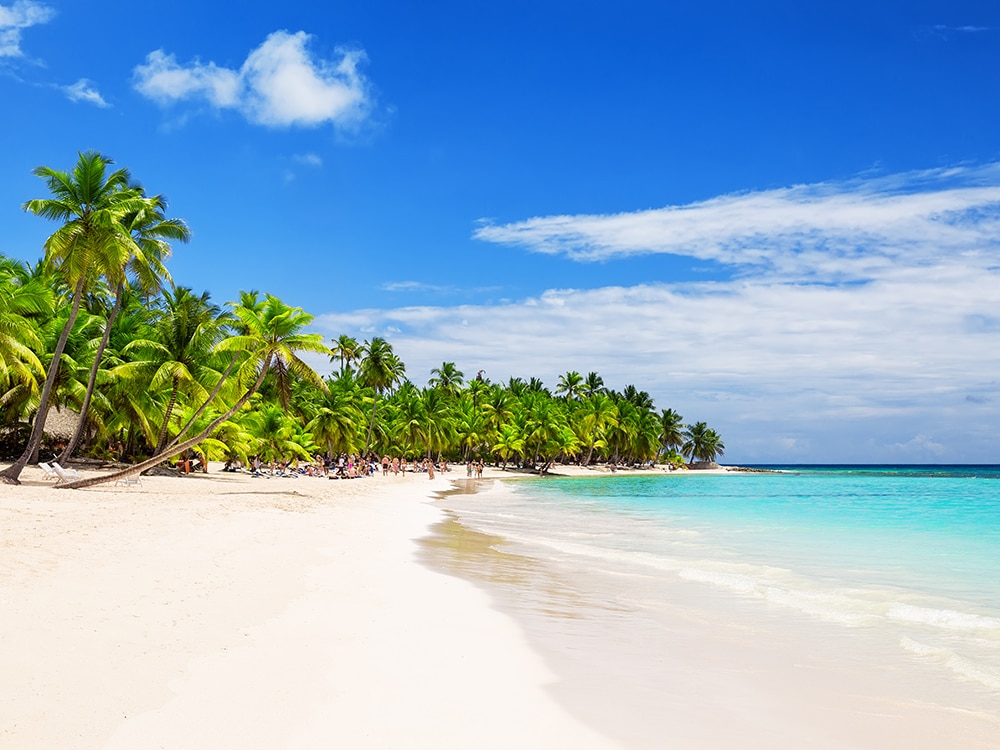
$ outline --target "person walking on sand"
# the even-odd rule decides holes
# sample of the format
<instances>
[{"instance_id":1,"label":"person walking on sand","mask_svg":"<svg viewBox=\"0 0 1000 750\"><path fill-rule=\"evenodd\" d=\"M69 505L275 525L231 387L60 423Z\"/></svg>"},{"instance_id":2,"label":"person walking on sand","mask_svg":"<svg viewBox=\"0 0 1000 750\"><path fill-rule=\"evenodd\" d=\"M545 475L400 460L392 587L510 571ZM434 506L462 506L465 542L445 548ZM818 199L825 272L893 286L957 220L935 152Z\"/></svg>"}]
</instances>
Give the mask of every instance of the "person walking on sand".
<instances>
[{"instance_id":1,"label":"person walking on sand","mask_svg":"<svg viewBox=\"0 0 1000 750\"><path fill-rule=\"evenodd\" d=\"M435 478L435 466L433 461L427 460L427 471L429 479L432 480Z\"/></svg>"}]
</instances>

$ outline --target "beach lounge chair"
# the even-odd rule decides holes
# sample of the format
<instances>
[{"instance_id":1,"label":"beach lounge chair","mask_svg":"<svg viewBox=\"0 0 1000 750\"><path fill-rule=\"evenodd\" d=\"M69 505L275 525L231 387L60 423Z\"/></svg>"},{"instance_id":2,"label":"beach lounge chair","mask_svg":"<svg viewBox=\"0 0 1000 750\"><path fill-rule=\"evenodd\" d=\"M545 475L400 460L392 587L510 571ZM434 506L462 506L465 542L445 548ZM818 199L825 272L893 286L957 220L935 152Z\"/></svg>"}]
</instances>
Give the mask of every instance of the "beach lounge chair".
<instances>
[{"instance_id":1,"label":"beach lounge chair","mask_svg":"<svg viewBox=\"0 0 1000 750\"><path fill-rule=\"evenodd\" d=\"M52 467L48 464L44 462L39 462L38 466L44 471L45 475L45 479L50 480L59 480L59 476Z\"/></svg>"},{"instance_id":2,"label":"beach lounge chair","mask_svg":"<svg viewBox=\"0 0 1000 750\"><path fill-rule=\"evenodd\" d=\"M120 484L127 486L134 486L142 484L140 476L138 474L126 476L115 481L116 486Z\"/></svg>"},{"instance_id":3,"label":"beach lounge chair","mask_svg":"<svg viewBox=\"0 0 1000 750\"><path fill-rule=\"evenodd\" d=\"M65 469L57 462L53 461L52 466L53 469L59 478L60 482L69 482L81 478L79 473L74 469Z\"/></svg>"}]
</instances>

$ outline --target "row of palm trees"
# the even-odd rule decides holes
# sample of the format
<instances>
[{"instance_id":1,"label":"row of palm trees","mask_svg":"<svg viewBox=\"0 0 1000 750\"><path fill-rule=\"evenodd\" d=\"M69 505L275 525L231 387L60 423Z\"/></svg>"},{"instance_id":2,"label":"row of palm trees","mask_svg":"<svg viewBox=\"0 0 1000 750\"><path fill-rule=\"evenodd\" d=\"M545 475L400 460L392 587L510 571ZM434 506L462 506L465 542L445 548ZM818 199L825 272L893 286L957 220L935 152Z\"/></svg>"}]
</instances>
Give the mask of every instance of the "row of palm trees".
<instances>
[{"instance_id":1,"label":"row of palm trees","mask_svg":"<svg viewBox=\"0 0 1000 750\"><path fill-rule=\"evenodd\" d=\"M26 465L38 459L46 416L52 407L66 407L81 414L77 432L58 448L60 464L79 452L130 463L121 473L68 485L79 486L141 471L190 450L212 459L308 460L320 453L367 453L491 460L543 468L555 461L648 461L653 459L711 461L725 450L719 435L702 423L686 426L672 409L656 412L648 394L629 385L621 394L605 388L598 374L565 373L552 394L537 378L492 384L482 371L468 381L452 361L433 369L425 387L407 380L405 366L384 338L359 342L345 334L328 347L320 336L307 330L313 316L270 295L247 292L221 308L208 295L174 285L165 266L173 242L186 242L191 234L182 220L167 218L163 196L150 196L122 169L112 170L110 158L86 151L69 173L40 166L34 173L44 180L51 197L26 202L24 210L60 224L45 244L45 257L34 266L0 256L0 429L6 443L24 448L0 480L15 483ZM301 359L305 352L324 354L340 366L324 379Z\"/></svg>"}]
</instances>

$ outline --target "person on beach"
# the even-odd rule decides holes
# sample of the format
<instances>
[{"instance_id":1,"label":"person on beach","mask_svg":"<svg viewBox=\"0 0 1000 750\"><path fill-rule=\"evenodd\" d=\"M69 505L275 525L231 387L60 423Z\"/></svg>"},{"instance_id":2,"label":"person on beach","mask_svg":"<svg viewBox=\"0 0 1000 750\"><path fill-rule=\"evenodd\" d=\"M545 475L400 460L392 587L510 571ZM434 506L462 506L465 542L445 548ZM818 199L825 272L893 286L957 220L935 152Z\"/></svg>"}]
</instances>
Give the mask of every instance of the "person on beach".
<instances>
[{"instance_id":1,"label":"person on beach","mask_svg":"<svg viewBox=\"0 0 1000 750\"><path fill-rule=\"evenodd\" d=\"M429 479L432 480L435 478L435 466L433 461L429 460L427 462L427 471Z\"/></svg>"},{"instance_id":2,"label":"person on beach","mask_svg":"<svg viewBox=\"0 0 1000 750\"><path fill-rule=\"evenodd\" d=\"M388 476L389 469L390 465L390 460L388 455L384 455L382 459L382 470L383 476Z\"/></svg>"}]
</instances>

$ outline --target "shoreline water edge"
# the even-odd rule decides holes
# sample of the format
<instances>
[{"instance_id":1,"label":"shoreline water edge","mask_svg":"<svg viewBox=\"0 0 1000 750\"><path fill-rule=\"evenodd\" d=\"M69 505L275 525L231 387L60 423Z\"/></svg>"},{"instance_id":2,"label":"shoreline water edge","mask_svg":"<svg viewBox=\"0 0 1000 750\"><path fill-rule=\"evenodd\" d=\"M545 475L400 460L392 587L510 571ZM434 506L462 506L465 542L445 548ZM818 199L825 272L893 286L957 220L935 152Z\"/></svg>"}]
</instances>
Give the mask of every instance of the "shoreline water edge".
<instances>
[{"instance_id":1,"label":"shoreline water edge","mask_svg":"<svg viewBox=\"0 0 1000 750\"><path fill-rule=\"evenodd\" d=\"M931 564L954 571L920 567L898 550L916 539L939 540L909 526L899 506L931 479L957 475L953 468L901 469L881 470L870 467L838 467L836 484L787 485L794 498L754 498L754 487L817 473L816 467L768 467L784 476L732 473L726 480L685 471L682 483L650 473L624 475L607 486L576 471L574 477L547 482L529 480L461 486L438 501L451 515L425 543L425 560L485 587L499 608L515 617L561 679L551 687L554 695L595 728L633 748L656 748L671 740L686 748L739 747L922 748L995 747L1000 739L1000 618L990 566L1000 550L995 535L968 552L985 558L971 568L936 548ZM850 529L849 493L872 476L890 478L874 485L875 497L854 499L870 513L881 513L879 493L895 492L887 517L901 528ZM803 486L841 493L834 501L843 529L835 530ZM980 482L989 512L997 514L996 483ZM640 504L620 487L630 484L652 493ZM781 506L778 521L766 518L768 502ZM729 514L742 503L750 522ZM874 514L857 521L879 526ZM836 476L819 472L817 482Z\"/></svg>"},{"instance_id":2,"label":"shoreline water edge","mask_svg":"<svg viewBox=\"0 0 1000 750\"><path fill-rule=\"evenodd\" d=\"M0 490L0 598L4 611L0 649L0 748L247 748L376 747L773 748L995 747L1000 733L998 694L969 679L942 682L942 655L901 651L875 626L848 627L769 601L662 568L661 549L703 555L710 534L679 514L665 533L656 514L623 517L585 499L568 516L557 478L544 480L488 469L481 481L446 474L330 481L313 477L264 479L218 471L204 475L144 478L141 486L56 490L38 469L27 469L24 485ZM668 481L679 495L721 481L738 495L759 474L727 472L600 472L573 468L566 471L609 492L636 482ZM654 554L635 566L650 540L637 530L655 530ZM753 551L725 561L752 570ZM971 633L985 642L1000 635L988 630ZM594 558L593 540L610 546Z\"/></svg>"}]
</instances>

